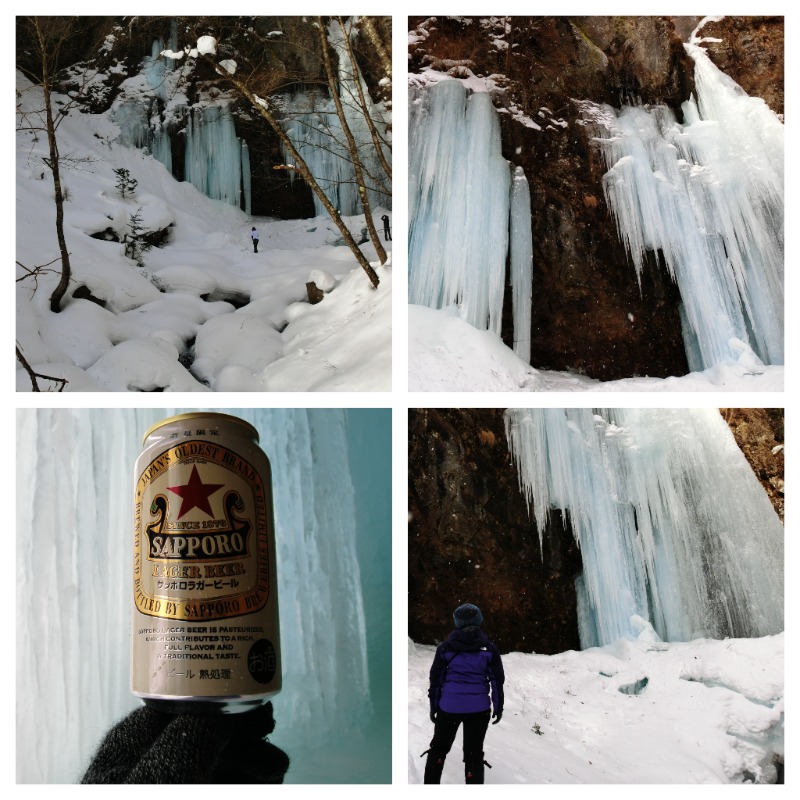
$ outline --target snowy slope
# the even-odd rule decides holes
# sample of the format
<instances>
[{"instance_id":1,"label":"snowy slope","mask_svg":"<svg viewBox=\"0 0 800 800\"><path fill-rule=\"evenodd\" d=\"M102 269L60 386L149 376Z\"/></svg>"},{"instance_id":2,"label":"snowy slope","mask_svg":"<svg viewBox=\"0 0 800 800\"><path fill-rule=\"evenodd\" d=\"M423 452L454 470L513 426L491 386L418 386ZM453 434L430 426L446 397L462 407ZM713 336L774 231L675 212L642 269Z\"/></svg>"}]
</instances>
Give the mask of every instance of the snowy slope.
<instances>
[{"instance_id":1,"label":"snowy slope","mask_svg":"<svg viewBox=\"0 0 800 800\"><path fill-rule=\"evenodd\" d=\"M506 675L504 716L499 724L490 726L485 742L485 758L493 767L486 770L486 783L540 783L563 784L612 783L775 783L774 753L783 758L784 634L757 639L702 640L670 644L649 641L646 634L636 642L621 640L610 646L549 656L517 653L502 656ZM409 643L409 783L422 783L425 759L420 757L434 733L428 717L427 676L436 648ZM459 737L445 764L443 783L464 783ZM639 694L632 693L644 678L648 680Z\"/></svg>"},{"instance_id":2,"label":"snowy slope","mask_svg":"<svg viewBox=\"0 0 800 800\"><path fill-rule=\"evenodd\" d=\"M232 206L208 199L189 184L176 182L162 164L149 154L114 143L119 129L104 115L86 115L71 110L59 128L59 147L65 162L61 179L69 192L65 208L65 233L74 276L60 314L49 311L49 297L59 278L55 272L44 272L36 283L31 276L17 284L17 342L35 371L69 380L65 391L181 391L390 390L391 270L383 267L380 287L374 291L332 222L326 218L282 221L250 217ZM17 132L17 260L29 270L58 258L52 178L40 159L46 152L46 137ZM167 244L144 253L144 269L125 257L122 243L91 237L95 234L121 238L138 208L146 231L169 229ZM314 269L332 275L334 288L318 306L307 305L305 285ZM133 197L121 198L113 168L125 167L139 183ZM41 93L20 78L21 101L29 111L41 107ZM107 306L70 296L81 283ZM357 240L365 227L363 216L346 219ZM254 255L248 234L255 225L261 234L260 252ZM30 380L21 368L17 374L17 390L30 391ZM377 266L375 249L367 242L362 251ZM377 226L385 209L375 209Z\"/></svg>"}]
</instances>

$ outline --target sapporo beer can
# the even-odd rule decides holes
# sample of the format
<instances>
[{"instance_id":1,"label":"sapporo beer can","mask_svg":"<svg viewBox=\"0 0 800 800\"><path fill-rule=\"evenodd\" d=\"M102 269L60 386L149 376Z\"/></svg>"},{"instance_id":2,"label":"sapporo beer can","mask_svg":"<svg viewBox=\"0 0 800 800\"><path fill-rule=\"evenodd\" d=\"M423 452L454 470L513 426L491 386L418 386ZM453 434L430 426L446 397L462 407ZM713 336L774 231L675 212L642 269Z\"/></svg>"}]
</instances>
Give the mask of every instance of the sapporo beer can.
<instances>
[{"instance_id":1,"label":"sapporo beer can","mask_svg":"<svg viewBox=\"0 0 800 800\"><path fill-rule=\"evenodd\" d=\"M270 461L258 445L258 431L244 420L224 413L187 413L163 420L148 430L135 468L132 641L132 691L148 704L170 712L237 713L261 704L281 690L281 665Z\"/></svg>"}]
</instances>

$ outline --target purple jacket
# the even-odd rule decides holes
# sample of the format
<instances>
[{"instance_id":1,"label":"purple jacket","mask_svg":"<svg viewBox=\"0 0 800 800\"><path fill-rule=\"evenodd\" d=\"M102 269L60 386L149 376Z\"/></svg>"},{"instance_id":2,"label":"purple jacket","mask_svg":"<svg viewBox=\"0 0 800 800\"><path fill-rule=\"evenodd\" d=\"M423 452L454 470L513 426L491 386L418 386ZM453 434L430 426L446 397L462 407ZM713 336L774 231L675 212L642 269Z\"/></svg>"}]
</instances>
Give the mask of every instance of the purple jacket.
<instances>
[{"instance_id":1,"label":"purple jacket","mask_svg":"<svg viewBox=\"0 0 800 800\"><path fill-rule=\"evenodd\" d=\"M478 627L473 626L462 630L455 630L438 646L430 672L429 697L432 713L439 710L456 714L486 711L492 706L496 714L503 711L504 696L503 692L504 672L500 654L496 647ZM491 690L491 706L489 695Z\"/></svg>"}]
</instances>

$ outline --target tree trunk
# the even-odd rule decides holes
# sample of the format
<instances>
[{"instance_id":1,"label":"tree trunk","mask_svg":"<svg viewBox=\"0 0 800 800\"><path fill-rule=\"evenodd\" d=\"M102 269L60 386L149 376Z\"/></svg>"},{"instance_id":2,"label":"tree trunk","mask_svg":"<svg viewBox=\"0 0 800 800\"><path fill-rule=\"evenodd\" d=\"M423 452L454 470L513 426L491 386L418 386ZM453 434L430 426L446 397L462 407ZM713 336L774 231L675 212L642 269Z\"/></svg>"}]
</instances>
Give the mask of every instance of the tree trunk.
<instances>
[{"instance_id":1,"label":"tree trunk","mask_svg":"<svg viewBox=\"0 0 800 800\"><path fill-rule=\"evenodd\" d=\"M55 314L61 311L61 302L68 288L71 276L71 267L64 234L63 220L64 216L64 202L60 178L59 163L59 156L52 110L51 97L50 75L48 61L49 54L46 40L38 18L33 18L33 23L42 60L42 80L46 117L46 125L49 149L49 166L53 176L56 211L56 230L62 265L60 280L50 299L50 308Z\"/></svg>"},{"instance_id":2,"label":"tree trunk","mask_svg":"<svg viewBox=\"0 0 800 800\"><path fill-rule=\"evenodd\" d=\"M359 193L369 234L381 264L386 262L387 256L374 225L368 194L357 144L347 121L341 101L329 56L328 42L322 17L318 17L320 43L324 65L331 94L334 101L343 131L346 137L351 158L354 168ZM342 26L342 33L346 40L347 34Z\"/></svg>"},{"instance_id":3,"label":"tree trunk","mask_svg":"<svg viewBox=\"0 0 800 800\"><path fill-rule=\"evenodd\" d=\"M382 143L372 118L369 113L368 106L365 99L361 82L358 78L358 67L342 17L336 17L344 35L345 44L352 68L361 107L366 121L368 125L375 149L378 157L386 175L391 181L392 175L392 169L383 152Z\"/></svg>"},{"instance_id":4,"label":"tree trunk","mask_svg":"<svg viewBox=\"0 0 800 800\"><path fill-rule=\"evenodd\" d=\"M363 30L367 38L375 49L375 52L381 62L384 71L391 81L392 71L392 62L391 55L386 49L374 25L371 17L367 16L360 18Z\"/></svg>"}]
</instances>

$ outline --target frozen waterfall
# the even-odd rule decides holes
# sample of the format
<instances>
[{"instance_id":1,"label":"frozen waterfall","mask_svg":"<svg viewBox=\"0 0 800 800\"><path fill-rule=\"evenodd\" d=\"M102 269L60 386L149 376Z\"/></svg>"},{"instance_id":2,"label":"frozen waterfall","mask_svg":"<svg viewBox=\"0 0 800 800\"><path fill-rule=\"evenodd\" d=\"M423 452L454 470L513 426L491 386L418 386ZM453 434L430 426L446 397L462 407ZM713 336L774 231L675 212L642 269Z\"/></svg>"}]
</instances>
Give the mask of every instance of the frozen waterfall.
<instances>
[{"instance_id":1,"label":"frozen waterfall","mask_svg":"<svg viewBox=\"0 0 800 800\"><path fill-rule=\"evenodd\" d=\"M683 104L684 124L679 124L670 110L664 106L623 108L609 128L600 129L598 137L609 169L602 183L622 240L640 277L645 251L657 253L681 291L684 342L691 371L700 371L721 363L783 364L783 124L761 99L748 97L739 86L714 66L703 49L695 45L684 45L694 61L697 98Z\"/></svg>"},{"instance_id":2,"label":"frozen waterfall","mask_svg":"<svg viewBox=\"0 0 800 800\"><path fill-rule=\"evenodd\" d=\"M120 130L118 141L128 147L145 148L175 176L181 176L209 197L244 209L250 215L251 189L250 158L245 140L237 137L229 100L208 101L189 106L180 86L181 78L172 59L161 54L165 47L160 39L154 39L150 55L143 59L140 75L133 78L129 87L123 86L122 95L113 112L113 120ZM176 136L183 136L184 154L181 173L173 159L173 146ZM167 52L177 51L177 28L173 22Z\"/></svg>"},{"instance_id":3,"label":"frozen waterfall","mask_svg":"<svg viewBox=\"0 0 800 800\"><path fill-rule=\"evenodd\" d=\"M383 410L234 409L229 411L254 423L272 463L284 676L284 690L273 700L277 729L270 739L293 757L288 782L313 782L324 771L324 782L390 781L391 652L388 622L391 618L390 412ZM17 413L17 749L17 781L25 783L75 782L107 728L139 704L129 691L132 497L132 470L144 432L153 424L181 409L24 409ZM372 708L382 708L381 721L371 719Z\"/></svg>"},{"instance_id":4,"label":"frozen waterfall","mask_svg":"<svg viewBox=\"0 0 800 800\"><path fill-rule=\"evenodd\" d=\"M507 257L510 253L514 312L515 352L527 360L530 346L530 303L531 243L529 186L521 169L515 170L513 182L509 163L502 157L499 120L488 94L480 92L467 96L467 90L459 80L444 80L428 88L410 88L409 125L409 266L409 302L434 308L458 307L460 317L477 329L501 333Z\"/></svg>"},{"instance_id":5,"label":"frozen waterfall","mask_svg":"<svg viewBox=\"0 0 800 800\"><path fill-rule=\"evenodd\" d=\"M285 116L281 123L290 140L333 205L342 215L351 216L363 213L355 172L346 136L334 102L330 97L316 93L297 93L287 99ZM357 65L352 63L346 50L344 38L347 34L337 21L331 21L328 30L328 38L336 55L338 90L346 122L355 140L372 208L391 208L391 181L385 173L376 152L365 114L369 115L385 144L381 145L387 161L391 160L382 106L371 102L368 88ZM316 216L326 215L327 211L319 199L313 195ZM362 109L356 83L359 83L368 108ZM292 164L292 157L283 147L283 155L287 164ZM290 172L293 181L295 172Z\"/></svg>"},{"instance_id":6,"label":"frozen waterfall","mask_svg":"<svg viewBox=\"0 0 800 800\"><path fill-rule=\"evenodd\" d=\"M246 213L250 214L250 161L246 143L237 137L233 118L228 105L217 105L193 108L186 118L185 139L185 179L190 182L200 191L213 199L217 199L238 207L244 204Z\"/></svg>"},{"instance_id":7,"label":"frozen waterfall","mask_svg":"<svg viewBox=\"0 0 800 800\"><path fill-rule=\"evenodd\" d=\"M584 648L638 636L637 616L649 621L664 641L685 641L700 637L756 637L783 631L783 526L718 410L612 409L514 409L506 412L506 435L541 542L549 511L557 508L566 514L583 557L583 574L577 585L581 644Z\"/></svg>"}]
</instances>

